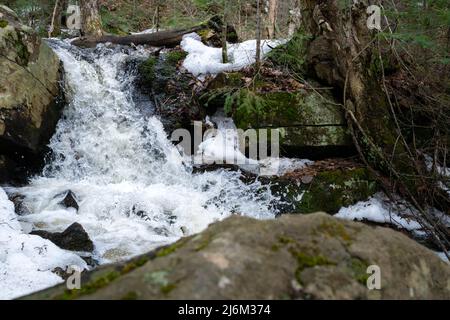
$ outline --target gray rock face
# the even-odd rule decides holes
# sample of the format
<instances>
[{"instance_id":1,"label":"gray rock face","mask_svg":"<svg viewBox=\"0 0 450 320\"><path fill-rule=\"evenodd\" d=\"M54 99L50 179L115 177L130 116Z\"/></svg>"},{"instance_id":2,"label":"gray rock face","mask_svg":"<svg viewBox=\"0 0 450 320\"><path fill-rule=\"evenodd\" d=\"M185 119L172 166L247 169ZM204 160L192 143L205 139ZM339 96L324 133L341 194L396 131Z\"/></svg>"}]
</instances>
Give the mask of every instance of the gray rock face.
<instances>
[{"instance_id":1,"label":"gray rock face","mask_svg":"<svg viewBox=\"0 0 450 320\"><path fill-rule=\"evenodd\" d=\"M39 153L43 150L54 131L57 121L59 120L63 98L62 90L60 90L61 70L60 61L56 55L37 35L32 29L22 24L16 14L7 7L0 5L0 155L5 158L0 163L0 180L8 180L7 171L11 171L11 162L27 162L26 158Z\"/></svg>"},{"instance_id":2,"label":"gray rock face","mask_svg":"<svg viewBox=\"0 0 450 320\"><path fill-rule=\"evenodd\" d=\"M292 215L269 221L262 221L236 216L212 225L201 234L183 239L171 246L162 248L143 256L122 264L103 267L88 274L82 283L82 290L66 291L64 285L32 295L28 299L185 299L450 299L450 266L438 258L434 253L398 232L389 229L340 220L322 213L303 216ZM372 265L379 266L381 279L381 290L369 290L366 282L370 279L366 269Z\"/></svg>"}]
</instances>

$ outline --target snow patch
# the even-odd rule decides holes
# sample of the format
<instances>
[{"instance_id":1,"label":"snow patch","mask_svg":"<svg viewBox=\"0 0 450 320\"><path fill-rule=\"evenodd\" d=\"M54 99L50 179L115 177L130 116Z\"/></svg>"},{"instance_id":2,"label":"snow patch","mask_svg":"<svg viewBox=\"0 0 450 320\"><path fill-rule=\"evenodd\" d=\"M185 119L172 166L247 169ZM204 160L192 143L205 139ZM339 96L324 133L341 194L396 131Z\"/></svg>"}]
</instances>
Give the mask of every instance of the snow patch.
<instances>
[{"instance_id":1,"label":"snow patch","mask_svg":"<svg viewBox=\"0 0 450 320\"><path fill-rule=\"evenodd\" d=\"M207 75L216 75L222 72L226 72L237 71L256 62L256 40L250 40L237 44L228 44L228 53L229 63L222 63L222 49L210 47L203 44L199 35L195 33L191 33L184 36L180 47L189 54L184 61L183 66L191 73L198 78L202 78ZM261 45L261 51L262 57L266 55L274 48L287 42L285 40L262 40Z\"/></svg>"},{"instance_id":2,"label":"snow patch","mask_svg":"<svg viewBox=\"0 0 450 320\"><path fill-rule=\"evenodd\" d=\"M362 221L366 220L378 223L387 223L411 231L417 231L421 229L420 224L405 216L406 212L402 208L394 206L382 193L378 193L366 201L360 202L352 206L345 208L341 208L336 217L341 219Z\"/></svg>"},{"instance_id":3,"label":"snow patch","mask_svg":"<svg viewBox=\"0 0 450 320\"><path fill-rule=\"evenodd\" d=\"M69 266L76 265L83 269L88 268L86 264L81 258L74 254L59 248L51 242L34 235L24 234L14 210L14 204L8 198L4 190L0 187L0 282L2 285L0 292L0 300L7 299L11 299L61 283L63 280L51 271L58 267L65 269Z\"/></svg>"}]
</instances>

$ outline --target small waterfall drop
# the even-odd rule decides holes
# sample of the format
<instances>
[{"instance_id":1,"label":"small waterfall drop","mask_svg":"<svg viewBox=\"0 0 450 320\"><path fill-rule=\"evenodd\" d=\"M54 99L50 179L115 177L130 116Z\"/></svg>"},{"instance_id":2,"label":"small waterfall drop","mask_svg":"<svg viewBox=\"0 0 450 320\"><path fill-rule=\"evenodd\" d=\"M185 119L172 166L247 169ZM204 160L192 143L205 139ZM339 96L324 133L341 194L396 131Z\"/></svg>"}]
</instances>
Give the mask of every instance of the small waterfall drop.
<instances>
[{"instance_id":1,"label":"small waterfall drop","mask_svg":"<svg viewBox=\"0 0 450 320\"><path fill-rule=\"evenodd\" d=\"M136 71L129 67L129 61L146 57L149 53L143 48L132 49L100 45L95 49L82 50L71 46L68 42L51 39L50 43L64 64L66 93L68 98L68 103L49 146L53 153L41 175L34 177L27 187L8 190L25 196L25 204L30 210L31 214L21 217L21 222L34 228L52 231L61 231L74 222L78 222L86 229L95 245L94 257L100 264L117 261L175 241L183 236L200 232L211 223L233 214L239 214L262 219L275 217L271 205L275 199L267 187L259 183L245 184L240 179L240 173L222 170L203 173L192 173L192 169L169 140L159 119L142 111L133 100L133 85ZM79 210L63 208L59 203L69 189L77 196Z\"/></svg>"}]
</instances>

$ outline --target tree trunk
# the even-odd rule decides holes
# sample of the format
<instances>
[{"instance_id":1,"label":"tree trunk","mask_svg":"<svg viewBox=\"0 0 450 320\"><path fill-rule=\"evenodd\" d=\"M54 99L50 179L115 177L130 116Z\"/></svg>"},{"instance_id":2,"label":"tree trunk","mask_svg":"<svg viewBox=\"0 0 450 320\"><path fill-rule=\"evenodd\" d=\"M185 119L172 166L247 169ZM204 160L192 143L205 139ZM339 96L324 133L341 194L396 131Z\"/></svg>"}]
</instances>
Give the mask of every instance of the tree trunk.
<instances>
[{"instance_id":1,"label":"tree trunk","mask_svg":"<svg viewBox=\"0 0 450 320\"><path fill-rule=\"evenodd\" d=\"M269 39L273 39L275 37L276 21L278 9L278 0L269 0L269 4L268 21L268 25L267 30Z\"/></svg>"},{"instance_id":2,"label":"tree trunk","mask_svg":"<svg viewBox=\"0 0 450 320\"><path fill-rule=\"evenodd\" d=\"M222 36L222 61L224 64L228 63L228 58L227 39L227 34L228 30L227 25L227 5L225 0L223 11L224 9L223 16Z\"/></svg>"},{"instance_id":3,"label":"tree trunk","mask_svg":"<svg viewBox=\"0 0 450 320\"><path fill-rule=\"evenodd\" d=\"M98 0L80 0L81 20L81 34L84 36L88 36L99 37L103 35L102 24L101 19L99 13L98 4Z\"/></svg>"},{"instance_id":4,"label":"tree trunk","mask_svg":"<svg viewBox=\"0 0 450 320\"><path fill-rule=\"evenodd\" d=\"M393 107L382 85L382 61L375 35L377 31L370 30L367 26L369 1L365 0L356 1L344 8L342 2L337 0L302 0L301 4L302 26L301 31L310 37L307 47L305 59L308 72L323 83L333 87L340 93L354 139L361 156L369 165L392 178L392 186L416 205L424 206L433 205L448 212L450 209L448 196L428 178L429 174L423 162L419 160L418 155L409 147L400 131ZM430 198L431 190L438 201Z\"/></svg>"},{"instance_id":5,"label":"tree trunk","mask_svg":"<svg viewBox=\"0 0 450 320\"><path fill-rule=\"evenodd\" d=\"M67 8L68 2L68 0L56 0L55 5L53 11L51 23L49 30L48 36L51 37L56 37L60 35L61 33L61 25L63 13Z\"/></svg>"},{"instance_id":6,"label":"tree trunk","mask_svg":"<svg viewBox=\"0 0 450 320\"><path fill-rule=\"evenodd\" d=\"M259 70L261 62L261 39L262 35L261 28L261 0L255 0L257 1L257 5L256 20L257 20L256 27L256 69Z\"/></svg>"}]
</instances>

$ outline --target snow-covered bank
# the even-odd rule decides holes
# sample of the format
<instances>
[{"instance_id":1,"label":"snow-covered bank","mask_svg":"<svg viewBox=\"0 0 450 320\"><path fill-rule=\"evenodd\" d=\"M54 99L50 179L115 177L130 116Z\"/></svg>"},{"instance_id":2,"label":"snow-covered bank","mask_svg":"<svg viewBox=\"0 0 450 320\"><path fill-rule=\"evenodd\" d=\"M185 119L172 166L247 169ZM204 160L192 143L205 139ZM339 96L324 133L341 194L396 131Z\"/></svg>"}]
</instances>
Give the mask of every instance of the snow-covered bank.
<instances>
[{"instance_id":1,"label":"snow-covered bank","mask_svg":"<svg viewBox=\"0 0 450 320\"><path fill-rule=\"evenodd\" d=\"M182 49L189 54L184 61L183 66L191 73L195 76L201 78L207 75L216 75L223 72L237 71L256 62L256 40L249 40L242 43L228 45L228 51L229 63L222 63L222 48L217 48L209 47L202 43L201 38L198 34L194 33L184 36L181 45ZM286 40L263 40L261 43L261 53L263 56L267 54L274 48L282 44L286 43Z\"/></svg>"},{"instance_id":2,"label":"snow-covered bank","mask_svg":"<svg viewBox=\"0 0 450 320\"><path fill-rule=\"evenodd\" d=\"M62 282L61 278L51 271L58 267L65 270L69 266L77 266L83 269L87 267L86 263L77 255L59 248L51 242L34 235L29 235L24 233L15 213L14 209L14 205L8 198L4 190L0 187L0 282L1 286L0 293L0 299L12 299Z\"/></svg>"},{"instance_id":3,"label":"snow-covered bank","mask_svg":"<svg viewBox=\"0 0 450 320\"><path fill-rule=\"evenodd\" d=\"M420 230L421 228L420 224L408 217L405 208L402 210L391 203L384 194L379 193L366 201L360 202L352 206L346 208L342 208L336 215L336 217L349 220L364 221L370 221L383 224L391 224L397 227L406 229L411 231L416 230Z\"/></svg>"}]
</instances>

